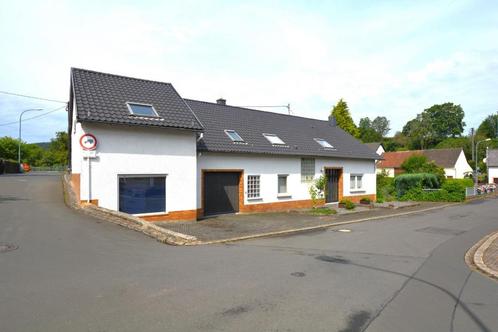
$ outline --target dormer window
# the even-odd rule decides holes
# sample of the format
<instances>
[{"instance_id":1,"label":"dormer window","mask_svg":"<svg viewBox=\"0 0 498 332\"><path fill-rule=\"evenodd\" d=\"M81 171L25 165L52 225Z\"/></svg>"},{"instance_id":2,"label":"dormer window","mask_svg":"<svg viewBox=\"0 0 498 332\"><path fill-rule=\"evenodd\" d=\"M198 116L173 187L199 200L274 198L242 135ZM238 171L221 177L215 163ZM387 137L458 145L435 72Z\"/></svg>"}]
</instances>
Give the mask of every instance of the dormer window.
<instances>
[{"instance_id":1,"label":"dormer window","mask_svg":"<svg viewBox=\"0 0 498 332\"><path fill-rule=\"evenodd\" d=\"M276 145L283 145L286 143L281 139L277 136L278 135L272 134L264 133L263 135L271 144Z\"/></svg>"},{"instance_id":2,"label":"dormer window","mask_svg":"<svg viewBox=\"0 0 498 332\"><path fill-rule=\"evenodd\" d=\"M314 140L324 148L329 149L334 149L334 145L333 147L330 143L323 139L319 138L314 138Z\"/></svg>"},{"instance_id":3,"label":"dormer window","mask_svg":"<svg viewBox=\"0 0 498 332\"><path fill-rule=\"evenodd\" d=\"M153 106L148 104L134 103L127 103L127 106L129 110L130 114L132 114L138 116L154 117L158 117L158 115Z\"/></svg>"},{"instance_id":4,"label":"dormer window","mask_svg":"<svg viewBox=\"0 0 498 332\"><path fill-rule=\"evenodd\" d=\"M244 141L238 133L234 130L225 130L226 135L234 142L244 142Z\"/></svg>"}]
</instances>

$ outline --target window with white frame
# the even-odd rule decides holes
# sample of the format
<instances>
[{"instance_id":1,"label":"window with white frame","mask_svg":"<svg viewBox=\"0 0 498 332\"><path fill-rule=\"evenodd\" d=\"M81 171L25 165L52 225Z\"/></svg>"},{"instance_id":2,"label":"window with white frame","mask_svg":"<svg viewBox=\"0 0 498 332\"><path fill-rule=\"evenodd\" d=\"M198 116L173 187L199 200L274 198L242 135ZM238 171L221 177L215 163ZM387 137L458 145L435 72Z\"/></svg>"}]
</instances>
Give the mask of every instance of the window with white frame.
<instances>
[{"instance_id":1,"label":"window with white frame","mask_svg":"<svg viewBox=\"0 0 498 332\"><path fill-rule=\"evenodd\" d=\"M272 134L264 133L263 135L271 144L276 145L283 145L286 143L281 139L277 136L278 135Z\"/></svg>"},{"instance_id":2,"label":"window with white frame","mask_svg":"<svg viewBox=\"0 0 498 332\"><path fill-rule=\"evenodd\" d=\"M333 146L327 141L323 139L319 138L314 138L314 140L324 148L329 149L334 149L334 146Z\"/></svg>"},{"instance_id":3,"label":"window with white frame","mask_svg":"<svg viewBox=\"0 0 498 332\"><path fill-rule=\"evenodd\" d=\"M158 117L158 115L156 111L153 106L148 104L132 103L127 103L128 108L131 114L139 116Z\"/></svg>"},{"instance_id":4,"label":"window with white frame","mask_svg":"<svg viewBox=\"0 0 498 332\"><path fill-rule=\"evenodd\" d=\"M244 141L238 133L234 130L225 130L225 132L230 139L234 142L244 142Z\"/></svg>"},{"instance_id":5,"label":"window with white frame","mask_svg":"<svg viewBox=\"0 0 498 332\"><path fill-rule=\"evenodd\" d=\"M354 174L350 175L350 190L362 190L363 188L362 179L363 175L359 174Z\"/></svg>"},{"instance_id":6,"label":"window with white frame","mask_svg":"<svg viewBox=\"0 0 498 332\"><path fill-rule=\"evenodd\" d=\"M260 198L260 176L258 175L248 175L247 182L247 197L250 198Z\"/></svg>"},{"instance_id":7,"label":"window with white frame","mask_svg":"<svg viewBox=\"0 0 498 332\"><path fill-rule=\"evenodd\" d=\"M278 194L287 194L287 181L288 175L286 174L281 174L279 175L278 176Z\"/></svg>"},{"instance_id":8,"label":"window with white frame","mask_svg":"<svg viewBox=\"0 0 498 332\"><path fill-rule=\"evenodd\" d=\"M307 182L312 181L315 175L315 159L313 158L301 158L301 181L303 182Z\"/></svg>"}]
</instances>

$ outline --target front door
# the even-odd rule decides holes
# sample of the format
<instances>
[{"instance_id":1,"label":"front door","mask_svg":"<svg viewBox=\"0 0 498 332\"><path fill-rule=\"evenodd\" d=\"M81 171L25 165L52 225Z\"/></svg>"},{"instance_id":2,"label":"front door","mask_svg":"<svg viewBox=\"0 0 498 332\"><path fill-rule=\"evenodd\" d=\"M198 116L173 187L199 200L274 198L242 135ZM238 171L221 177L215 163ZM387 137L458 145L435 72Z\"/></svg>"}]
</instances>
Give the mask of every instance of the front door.
<instances>
[{"instance_id":1,"label":"front door","mask_svg":"<svg viewBox=\"0 0 498 332\"><path fill-rule=\"evenodd\" d=\"M341 170L337 169L326 169L327 184L326 189L326 203L337 202L338 202L339 198L339 178Z\"/></svg>"},{"instance_id":2,"label":"front door","mask_svg":"<svg viewBox=\"0 0 498 332\"><path fill-rule=\"evenodd\" d=\"M238 212L239 208L239 181L240 173L234 172L206 172L204 179L204 216Z\"/></svg>"}]
</instances>

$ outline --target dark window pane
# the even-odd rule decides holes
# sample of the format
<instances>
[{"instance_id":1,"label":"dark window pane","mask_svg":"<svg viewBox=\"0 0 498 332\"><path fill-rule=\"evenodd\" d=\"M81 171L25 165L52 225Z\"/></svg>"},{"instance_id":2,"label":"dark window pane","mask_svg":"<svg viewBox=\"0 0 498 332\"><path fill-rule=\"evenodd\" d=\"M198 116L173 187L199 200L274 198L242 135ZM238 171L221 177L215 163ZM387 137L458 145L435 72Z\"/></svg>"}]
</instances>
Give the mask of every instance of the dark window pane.
<instances>
[{"instance_id":1,"label":"dark window pane","mask_svg":"<svg viewBox=\"0 0 498 332\"><path fill-rule=\"evenodd\" d=\"M165 212L165 177L127 177L119 179L119 209L120 211L132 214L148 213L161 212Z\"/></svg>"}]
</instances>

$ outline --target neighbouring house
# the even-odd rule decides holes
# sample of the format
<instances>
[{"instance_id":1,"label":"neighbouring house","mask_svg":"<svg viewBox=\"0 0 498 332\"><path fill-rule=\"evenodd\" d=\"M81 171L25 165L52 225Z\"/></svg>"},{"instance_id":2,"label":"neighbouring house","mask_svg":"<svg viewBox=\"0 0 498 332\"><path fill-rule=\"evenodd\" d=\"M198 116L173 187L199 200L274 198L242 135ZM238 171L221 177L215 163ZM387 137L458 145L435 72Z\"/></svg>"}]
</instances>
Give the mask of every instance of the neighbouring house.
<instances>
[{"instance_id":1,"label":"neighbouring house","mask_svg":"<svg viewBox=\"0 0 498 332\"><path fill-rule=\"evenodd\" d=\"M365 145L366 145L374 151L380 156L382 156L385 152L385 150L382 144L383 143L377 142L374 142L370 143L365 143Z\"/></svg>"},{"instance_id":2,"label":"neighbouring house","mask_svg":"<svg viewBox=\"0 0 498 332\"><path fill-rule=\"evenodd\" d=\"M382 155L384 159L377 163L377 173L386 172L388 176L393 177L403 172L401 165L406 159L414 155L425 155L429 161L433 161L438 166L444 168L445 174L447 178L464 178L465 175L472 174L472 168L468 163L462 148L450 148L448 149L414 150L408 151L386 152Z\"/></svg>"},{"instance_id":3,"label":"neighbouring house","mask_svg":"<svg viewBox=\"0 0 498 332\"><path fill-rule=\"evenodd\" d=\"M498 184L498 149L489 149L487 150L486 163L488 172L488 183L493 183Z\"/></svg>"},{"instance_id":4,"label":"neighbouring house","mask_svg":"<svg viewBox=\"0 0 498 332\"><path fill-rule=\"evenodd\" d=\"M312 207L308 188L313 180L323 175L327 177L326 197L319 203L337 202L344 198L357 202L364 197L375 199L376 188L375 161L379 156L337 126L333 117L325 121L262 111L227 105L223 98L214 103L182 98L171 84L73 68L71 72L71 81L68 126L70 141L70 168L72 185L80 200L106 208L133 214L152 221L175 220L188 220L225 213L272 211Z\"/></svg>"}]
</instances>

